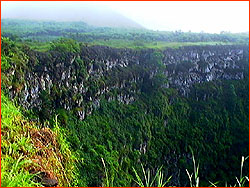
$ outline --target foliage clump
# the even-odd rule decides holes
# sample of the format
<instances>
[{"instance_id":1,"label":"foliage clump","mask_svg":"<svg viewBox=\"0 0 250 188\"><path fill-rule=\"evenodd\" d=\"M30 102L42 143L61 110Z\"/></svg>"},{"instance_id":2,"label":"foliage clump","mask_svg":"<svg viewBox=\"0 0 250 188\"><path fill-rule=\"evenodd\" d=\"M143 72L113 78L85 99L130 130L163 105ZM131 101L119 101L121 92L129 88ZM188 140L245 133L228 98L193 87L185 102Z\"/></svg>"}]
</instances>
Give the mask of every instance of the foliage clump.
<instances>
[{"instance_id":1,"label":"foliage clump","mask_svg":"<svg viewBox=\"0 0 250 188\"><path fill-rule=\"evenodd\" d=\"M50 43L51 44L50 46L50 50L53 51L57 51L61 53L79 53L80 51L80 47L79 43L78 43L72 39L61 38L61 39L56 40Z\"/></svg>"}]
</instances>

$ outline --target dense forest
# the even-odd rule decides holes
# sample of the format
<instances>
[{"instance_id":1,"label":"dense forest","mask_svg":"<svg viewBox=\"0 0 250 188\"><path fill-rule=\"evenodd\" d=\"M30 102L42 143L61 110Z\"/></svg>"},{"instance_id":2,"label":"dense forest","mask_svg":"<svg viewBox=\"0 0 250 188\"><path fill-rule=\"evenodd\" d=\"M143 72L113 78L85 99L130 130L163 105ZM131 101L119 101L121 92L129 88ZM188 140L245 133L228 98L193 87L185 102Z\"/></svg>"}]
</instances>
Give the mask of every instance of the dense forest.
<instances>
[{"instance_id":1,"label":"dense forest","mask_svg":"<svg viewBox=\"0 0 250 188\"><path fill-rule=\"evenodd\" d=\"M2 29L1 48L1 186L96 186L105 186L110 187L127 186L248 186L249 120L249 33L234 34L228 33L215 34L183 32L164 32L141 29L127 29L94 27L81 22L60 22L17 20L4 19L1 24Z\"/></svg>"},{"instance_id":2,"label":"dense forest","mask_svg":"<svg viewBox=\"0 0 250 188\"><path fill-rule=\"evenodd\" d=\"M122 48L158 48L160 49L168 47L177 47L186 45L201 45L232 44L249 43L249 33L243 33L235 34L226 32L222 32L219 34L201 33L197 33L177 31L172 32L168 31L154 31L143 29L110 28L108 27L96 27L88 25L83 22L67 22L45 21L17 20L9 19L3 19L1 23L2 31L2 36L15 40L25 42L30 46L43 50L49 48L46 42L61 38L70 38L79 42L83 42L89 45L101 45Z\"/></svg>"}]
</instances>

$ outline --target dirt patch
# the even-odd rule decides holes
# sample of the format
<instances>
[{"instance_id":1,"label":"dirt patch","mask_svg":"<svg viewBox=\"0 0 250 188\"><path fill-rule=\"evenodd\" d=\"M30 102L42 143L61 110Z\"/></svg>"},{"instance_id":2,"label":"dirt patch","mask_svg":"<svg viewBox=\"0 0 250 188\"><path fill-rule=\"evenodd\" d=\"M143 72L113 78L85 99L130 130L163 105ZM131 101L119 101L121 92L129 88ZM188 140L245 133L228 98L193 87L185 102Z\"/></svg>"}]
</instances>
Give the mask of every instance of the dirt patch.
<instances>
[{"instance_id":1,"label":"dirt patch","mask_svg":"<svg viewBox=\"0 0 250 188\"><path fill-rule=\"evenodd\" d=\"M59 146L56 140L56 135L48 128L36 129L38 128L30 128L29 131L31 138L33 144L36 149L36 153L32 157L32 161L33 161L35 165L30 169L30 172L34 174L38 174L36 178L37 180L47 187L56 186L58 185L58 178L55 172L55 168L59 169L63 168L61 163L62 159L62 155L61 155L59 150Z\"/></svg>"}]
</instances>

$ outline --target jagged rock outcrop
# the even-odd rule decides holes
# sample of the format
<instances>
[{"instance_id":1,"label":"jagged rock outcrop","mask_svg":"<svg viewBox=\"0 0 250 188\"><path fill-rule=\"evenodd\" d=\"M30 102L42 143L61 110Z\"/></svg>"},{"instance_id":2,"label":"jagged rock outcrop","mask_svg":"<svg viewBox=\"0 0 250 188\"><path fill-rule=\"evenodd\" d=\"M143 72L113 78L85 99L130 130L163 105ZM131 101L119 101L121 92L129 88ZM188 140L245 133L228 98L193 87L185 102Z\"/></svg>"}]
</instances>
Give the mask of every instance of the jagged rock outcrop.
<instances>
[{"instance_id":1,"label":"jagged rock outcrop","mask_svg":"<svg viewBox=\"0 0 250 188\"><path fill-rule=\"evenodd\" d=\"M202 47L186 47L179 50L173 50L169 49L164 51L164 59L163 61L167 68L165 73L168 78L170 87L178 88L180 92L184 95L188 95L189 89L193 84L198 83L206 82L220 79L235 80L244 78L244 72L247 71L248 67L249 54L247 46L210 46Z\"/></svg>"},{"instance_id":2,"label":"jagged rock outcrop","mask_svg":"<svg viewBox=\"0 0 250 188\"><path fill-rule=\"evenodd\" d=\"M29 58L29 71L26 71L24 80L25 80L23 87L18 91L10 86L9 88L11 97L13 98L17 97L19 102L23 107L40 111L44 108L49 106L49 113L52 113L54 109L63 108L66 110L74 110L78 117L82 120L96 108L100 107L100 101L102 97L107 99L108 101L117 100L122 103L128 104L134 101L141 91L141 86L148 80L152 79L159 71L159 67L154 66L154 61L151 57L155 51L150 49L146 50L113 49L109 47L92 46L94 47L83 47L80 54L62 54L58 52L43 53L39 52L31 52L28 54ZM178 49L167 49L162 52L162 62L166 67L161 69L169 82L163 87L172 87L178 89L183 96L188 96L189 91L193 84L211 81L221 79L243 79L248 71L248 61L249 57L248 46L199 46L185 47Z\"/></svg>"}]
</instances>

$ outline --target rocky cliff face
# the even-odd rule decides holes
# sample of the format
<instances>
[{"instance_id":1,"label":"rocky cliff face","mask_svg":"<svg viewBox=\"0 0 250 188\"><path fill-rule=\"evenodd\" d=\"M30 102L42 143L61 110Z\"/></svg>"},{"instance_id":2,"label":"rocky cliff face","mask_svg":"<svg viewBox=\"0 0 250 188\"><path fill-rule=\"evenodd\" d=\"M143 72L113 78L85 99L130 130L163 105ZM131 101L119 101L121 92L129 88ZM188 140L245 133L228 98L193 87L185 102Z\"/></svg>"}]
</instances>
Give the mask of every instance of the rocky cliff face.
<instances>
[{"instance_id":1,"label":"rocky cliff face","mask_svg":"<svg viewBox=\"0 0 250 188\"><path fill-rule=\"evenodd\" d=\"M233 80L242 79L247 76L244 72L248 71L249 52L247 46L209 46L205 47L186 47L179 50L169 50L164 51L164 57L163 61L167 68L165 73L168 78L170 87L177 88L183 95L187 96L190 88L193 84L207 82L215 80L222 79Z\"/></svg>"},{"instance_id":2,"label":"rocky cliff face","mask_svg":"<svg viewBox=\"0 0 250 188\"><path fill-rule=\"evenodd\" d=\"M139 51L124 49L114 49L107 47L83 47L80 54L65 54L58 52L43 53L37 52L29 52L29 61L28 65L29 70L24 73L24 83L20 90L18 90L10 86L8 89L12 98L18 98L19 102L23 107L40 111L45 107L44 104L51 107L48 113L52 113L55 108L63 108L67 110L74 110L78 117L82 120L95 109L99 107L101 98L106 98L108 101L115 100L128 104L134 101L141 91L142 86L146 80L151 80L161 69L169 82L162 87L167 87L176 88L182 95L187 96L193 84L211 81L221 79L242 79L248 75L248 61L249 57L248 46L237 46L207 46L185 47L178 49L167 49L162 52L161 61L165 66L159 68L159 66L154 66L155 63L153 58L154 50L143 50ZM12 69L8 74L15 74Z\"/></svg>"}]
</instances>

